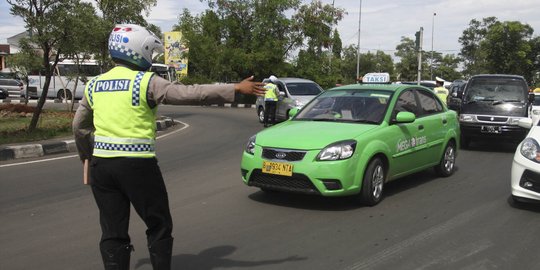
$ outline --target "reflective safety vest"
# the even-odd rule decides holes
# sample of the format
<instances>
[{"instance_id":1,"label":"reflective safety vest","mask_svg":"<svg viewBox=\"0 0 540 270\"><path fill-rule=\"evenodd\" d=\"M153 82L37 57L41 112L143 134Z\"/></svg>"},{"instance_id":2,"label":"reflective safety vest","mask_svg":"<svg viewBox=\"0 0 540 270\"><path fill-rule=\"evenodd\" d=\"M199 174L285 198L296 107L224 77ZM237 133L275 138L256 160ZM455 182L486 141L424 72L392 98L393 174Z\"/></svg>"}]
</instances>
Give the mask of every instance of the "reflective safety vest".
<instances>
[{"instance_id":1,"label":"reflective safety vest","mask_svg":"<svg viewBox=\"0 0 540 270\"><path fill-rule=\"evenodd\" d=\"M275 84L271 83L268 83L263 87L267 90L264 97L265 101L277 101L277 87Z\"/></svg>"},{"instance_id":2,"label":"reflective safety vest","mask_svg":"<svg viewBox=\"0 0 540 270\"><path fill-rule=\"evenodd\" d=\"M147 102L147 91L150 79L154 73L134 71L127 68L118 66L108 72L94 78L87 83L84 94L93 111L93 120L95 132L93 155L99 157L155 157L156 113L158 107L150 108Z\"/></svg>"},{"instance_id":3,"label":"reflective safety vest","mask_svg":"<svg viewBox=\"0 0 540 270\"><path fill-rule=\"evenodd\" d=\"M437 87L433 89L433 90L437 96L441 99L441 100L445 105L447 102L447 98L449 94L449 91L444 87Z\"/></svg>"}]
</instances>

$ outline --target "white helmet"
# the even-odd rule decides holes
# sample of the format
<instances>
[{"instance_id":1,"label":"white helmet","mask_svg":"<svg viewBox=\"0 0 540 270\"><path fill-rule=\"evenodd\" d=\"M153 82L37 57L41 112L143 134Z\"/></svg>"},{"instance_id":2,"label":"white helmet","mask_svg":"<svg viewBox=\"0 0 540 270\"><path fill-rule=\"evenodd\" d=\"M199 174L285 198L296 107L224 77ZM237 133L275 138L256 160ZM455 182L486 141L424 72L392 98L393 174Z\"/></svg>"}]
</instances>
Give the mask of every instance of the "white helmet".
<instances>
[{"instance_id":1,"label":"white helmet","mask_svg":"<svg viewBox=\"0 0 540 270\"><path fill-rule=\"evenodd\" d=\"M269 77L269 79L272 83L276 83L278 79L277 78L276 76L272 75Z\"/></svg>"},{"instance_id":2,"label":"white helmet","mask_svg":"<svg viewBox=\"0 0 540 270\"><path fill-rule=\"evenodd\" d=\"M109 38L109 51L111 56L116 62L127 65L138 70L148 70L152 64L152 55L154 50L160 53L163 52L163 45L159 38L145 28L141 26L133 24L123 24L119 25L116 25L112 31Z\"/></svg>"}]
</instances>

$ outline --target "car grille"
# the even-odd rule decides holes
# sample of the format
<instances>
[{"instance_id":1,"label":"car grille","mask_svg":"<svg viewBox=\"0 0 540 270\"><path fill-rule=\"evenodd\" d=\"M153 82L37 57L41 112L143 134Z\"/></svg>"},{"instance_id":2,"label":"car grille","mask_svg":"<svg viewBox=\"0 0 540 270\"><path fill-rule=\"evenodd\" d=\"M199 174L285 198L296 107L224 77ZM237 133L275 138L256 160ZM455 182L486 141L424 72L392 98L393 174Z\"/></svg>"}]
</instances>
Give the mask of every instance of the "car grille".
<instances>
[{"instance_id":1,"label":"car grille","mask_svg":"<svg viewBox=\"0 0 540 270\"><path fill-rule=\"evenodd\" d=\"M490 116L477 116L477 120L479 121L488 122L493 122L506 123L508 119L508 117L504 117Z\"/></svg>"},{"instance_id":2,"label":"car grille","mask_svg":"<svg viewBox=\"0 0 540 270\"><path fill-rule=\"evenodd\" d=\"M263 150L262 157L268 159L274 160L295 161L299 161L303 159L306 153L305 151L286 150L282 149L278 149L264 148Z\"/></svg>"},{"instance_id":3,"label":"car grille","mask_svg":"<svg viewBox=\"0 0 540 270\"><path fill-rule=\"evenodd\" d=\"M285 176L262 173L261 169L257 169L252 172L248 185L263 188L293 192L300 193L311 194L315 194L320 195L320 193L306 175L302 174L295 173L291 176Z\"/></svg>"}]
</instances>

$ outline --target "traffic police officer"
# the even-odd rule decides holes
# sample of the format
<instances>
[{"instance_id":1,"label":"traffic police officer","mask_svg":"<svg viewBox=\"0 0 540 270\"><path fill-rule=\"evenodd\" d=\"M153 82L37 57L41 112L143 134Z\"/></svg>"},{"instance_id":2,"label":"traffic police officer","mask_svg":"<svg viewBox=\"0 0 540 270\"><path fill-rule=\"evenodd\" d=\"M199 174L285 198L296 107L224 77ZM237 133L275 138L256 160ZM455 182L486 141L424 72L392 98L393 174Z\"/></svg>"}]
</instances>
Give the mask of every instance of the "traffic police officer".
<instances>
[{"instance_id":1,"label":"traffic police officer","mask_svg":"<svg viewBox=\"0 0 540 270\"><path fill-rule=\"evenodd\" d=\"M266 90L264 98L265 103L264 118L264 127L267 127L271 124L275 124L276 113L278 97L278 91L276 83L277 83L277 78L272 74L269 78L270 82L265 85L264 87Z\"/></svg>"},{"instance_id":2,"label":"traffic police officer","mask_svg":"<svg viewBox=\"0 0 540 270\"><path fill-rule=\"evenodd\" d=\"M264 95L263 83L252 82L252 77L235 84L188 86L172 83L150 72L145 72L151 67L153 50L163 52L163 44L155 35L139 25L126 24L116 26L111 33L109 39L109 51L113 60L118 65L108 72L95 77L88 83L73 122L74 136L81 160L90 160L90 178L92 191L99 210L102 233L100 248L105 269L129 269L130 253L133 249L128 232L130 209L130 202L147 227L147 243L153 269L170 269L171 256L173 241L172 234L172 222L166 188L155 156L156 120L157 104L205 104L234 101L234 93Z\"/></svg>"},{"instance_id":3,"label":"traffic police officer","mask_svg":"<svg viewBox=\"0 0 540 270\"><path fill-rule=\"evenodd\" d=\"M445 105L447 102L447 98L449 94L448 88L447 90L444 86L444 84L445 80L439 77L436 77L436 87L433 89L435 93L441 100Z\"/></svg>"}]
</instances>

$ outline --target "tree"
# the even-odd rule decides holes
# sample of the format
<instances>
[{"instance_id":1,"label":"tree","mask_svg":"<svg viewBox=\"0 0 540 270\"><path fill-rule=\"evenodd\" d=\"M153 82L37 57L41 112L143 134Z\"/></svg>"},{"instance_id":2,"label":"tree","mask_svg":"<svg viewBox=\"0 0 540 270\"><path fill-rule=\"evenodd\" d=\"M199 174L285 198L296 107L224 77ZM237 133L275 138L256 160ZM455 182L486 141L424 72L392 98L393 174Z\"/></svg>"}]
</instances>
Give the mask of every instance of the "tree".
<instances>
[{"instance_id":1,"label":"tree","mask_svg":"<svg viewBox=\"0 0 540 270\"><path fill-rule=\"evenodd\" d=\"M404 81L417 81L418 62L417 55L417 51L415 47L415 42L410 38L406 37L402 37L401 42L396 48L397 51L393 54L401 60L396 65L397 79Z\"/></svg>"},{"instance_id":2,"label":"tree","mask_svg":"<svg viewBox=\"0 0 540 270\"><path fill-rule=\"evenodd\" d=\"M486 67L485 56L480 48L480 43L485 37L490 27L497 22L497 17L488 17L480 21L473 19L470 21L469 26L463 33L459 40L462 46L459 56L463 59L464 68L463 72L466 77L477 74L486 73Z\"/></svg>"},{"instance_id":3,"label":"tree","mask_svg":"<svg viewBox=\"0 0 540 270\"><path fill-rule=\"evenodd\" d=\"M486 57L487 71L491 73L514 74L526 76L530 82L530 70L533 65L533 59L528 58L531 51L531 45L529 41L534 30L528 25L515 21L509 21L507 22L496 22L489 28L484 39L480 42L480 47Z\"/></svg>"},{"instance_id":4,"label":"tree","mask_svg":"<svg viewBox=\"0 0 540 270\"><path fill-rule=\"evenodd\" d=\"M11 14L22 18L25 23L25 27L31 34L29 41L34 44L41 50L42 56L42 65L45 76L45 81L42 93L28 129L29 133L33 132L37 125L43 107L54 70L63 52L60 44L64 43L71 38L70 26L71 16L78 16L73 13L75 5L78 1L72 0L7 0L11 6L10 11Z\"/></svg>"}]
</instances>

